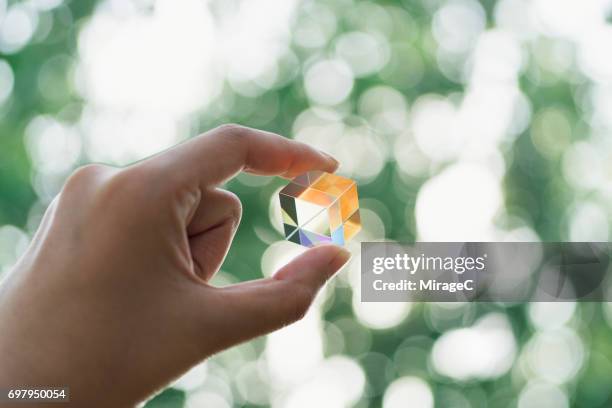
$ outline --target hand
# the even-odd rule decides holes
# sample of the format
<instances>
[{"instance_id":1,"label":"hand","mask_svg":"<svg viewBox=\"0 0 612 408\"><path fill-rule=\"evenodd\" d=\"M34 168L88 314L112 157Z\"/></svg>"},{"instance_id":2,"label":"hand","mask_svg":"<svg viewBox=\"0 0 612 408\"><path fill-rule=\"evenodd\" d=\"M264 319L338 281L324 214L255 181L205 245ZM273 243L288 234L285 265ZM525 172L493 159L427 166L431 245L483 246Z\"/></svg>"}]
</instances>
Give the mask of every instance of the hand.
<instances>
[{"instance_id":1,"label":"hand","mask_svg":"<svg viewBox=\"0 0 612 408\"><path fill-rule=\"evenodd\" d=\"M350 257L344 249L330 245L313 248L283 267L274 277L221 288L212 287L207 283L222 264L240 220L242 204L234 194L215 187L241 171L262 175L290 177L314 169L333 172L338 165L334 159L308 146L268 133L228 124L144 161L123 169L92 165L81 168L70 177L60 194L48 209L29 249L0 288L0 386L70 386L72 407L123 407L135 405L208 356L236 344L277 329L302 317L319 289Z\"/></svg>"}]
</instances>

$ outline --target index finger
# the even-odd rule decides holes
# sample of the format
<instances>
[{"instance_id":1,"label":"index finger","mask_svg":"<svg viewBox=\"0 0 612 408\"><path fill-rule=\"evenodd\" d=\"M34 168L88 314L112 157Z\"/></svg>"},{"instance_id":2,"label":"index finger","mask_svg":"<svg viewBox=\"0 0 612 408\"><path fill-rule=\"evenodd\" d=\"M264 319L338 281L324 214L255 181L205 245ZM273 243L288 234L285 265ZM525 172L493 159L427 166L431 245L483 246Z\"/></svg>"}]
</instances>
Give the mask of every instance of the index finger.
<instances>
[{"instance_id":1,"label":"index finger","mask_svg":"<svg viewBox=\"0 0 612 408\"><path fill-rule=\"evenodd\" d=\"M199 182L205 186L221 183L243 171L260 175L278 175L289 179L310 170L336 171L339 163L329 155L303 143L288 139L276 134L237 125L223 125L163 153L161 157L168 159L174 171Z\"/></svg>"}]
</instances>

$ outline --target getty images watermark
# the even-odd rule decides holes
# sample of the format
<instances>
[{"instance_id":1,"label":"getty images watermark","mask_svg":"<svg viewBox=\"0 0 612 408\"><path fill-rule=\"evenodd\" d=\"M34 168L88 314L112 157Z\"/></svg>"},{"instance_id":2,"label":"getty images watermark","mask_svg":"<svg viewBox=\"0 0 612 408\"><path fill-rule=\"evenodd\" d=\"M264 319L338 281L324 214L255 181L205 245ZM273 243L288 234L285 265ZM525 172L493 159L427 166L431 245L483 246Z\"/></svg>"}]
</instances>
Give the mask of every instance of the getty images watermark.
<instances>
[{"instance_id":1,"label":"getty images watermark","mask_svg":"<svg viewBox=\"0 0 612 408\"><path fill-rule=\"evenodd\" d=\"M466 242L397 244L399 243L362 243L361 260L361 300L367 302L406 301L482 301L505 302L547 301L612 301L612 291L611 266L612 244L593 242L567 243Z\"/></svg>"}]
</instances>

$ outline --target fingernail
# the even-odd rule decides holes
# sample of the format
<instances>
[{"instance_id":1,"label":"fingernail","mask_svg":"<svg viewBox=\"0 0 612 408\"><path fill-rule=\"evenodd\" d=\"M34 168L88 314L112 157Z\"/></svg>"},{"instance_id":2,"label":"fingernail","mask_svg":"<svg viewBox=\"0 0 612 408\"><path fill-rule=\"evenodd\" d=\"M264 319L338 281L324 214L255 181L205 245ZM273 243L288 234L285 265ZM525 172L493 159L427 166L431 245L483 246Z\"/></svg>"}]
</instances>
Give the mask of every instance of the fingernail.
<instances>
[{"instance_id":1,"label":"fingernail","mask_svg":"<svg viewBox=\"0 0 612 408\"><path fill-rule=\"evenodd\" d=\"M339 161L329 154L321 150L320 149L320 153L334 163L337 168L340 164Z\"/></svg>"},{"instance_id":2,"label":"fingernail","mask_svg":"<svg viewBox=\"0 0 612 408\"><path fill-rule=\"evenodd\" d=\"M338 270L349 261L352 255L350 251L349 252L346 248L340 247L338 247L338 252L330 262L331 269L335 272L334 273Z\"/></svg>"}]
</instances>

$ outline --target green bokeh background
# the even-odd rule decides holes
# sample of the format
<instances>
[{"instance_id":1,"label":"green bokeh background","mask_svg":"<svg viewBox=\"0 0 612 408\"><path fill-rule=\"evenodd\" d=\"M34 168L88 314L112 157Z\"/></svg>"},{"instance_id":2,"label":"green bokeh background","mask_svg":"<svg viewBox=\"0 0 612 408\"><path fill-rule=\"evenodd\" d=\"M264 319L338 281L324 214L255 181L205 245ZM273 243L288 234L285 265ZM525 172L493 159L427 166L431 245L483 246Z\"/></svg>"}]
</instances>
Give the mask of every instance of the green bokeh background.
<instances>
[{"instance_id":1,"label":"green bokeh background","mask_svg":"<svg viewBox=\"0 0 612 408\"><path fill-rule=\"evenodd\" d=\"M493 312L505 314L518 344L518 356L538 330L530 320L529 305L506 306L494 304L471 305L440 327L431 322L432 305L414 305L408 317L393 327L377 331L357 320L351 304L352 292L348 286L339 285L325 306L323 318L341 331L346 343L340 350L329 337L334 330L324 331L325 355L343 354L358 362L366 374L367 384L357 407L381 407L385 390L395 379L405 376L417 376L428 382L438 407L524 407L536 405L520 405L520 396L530 378L521 374L519 357L508 372L498 377L480 380L459 380L441 375L432 367L429 352L435 341L446 331L471 326L481 317ZM503 151L506 167L502 185L506 217L499 220L500 224L514 216L521 218L542 241L570 240L571 209L581 199L594 200L608 218L612 208L604 195L577 189L563 174L564 151L574 143L591 138L596 133L578 96L591 85L589 78L574 67L557 71L535 59L537 50L556 47L561 40L544 35L524 47L525 64L518 79L518 86L530 103L532 118L549 108L561 113L562 120L572 128L567 140L548 139L553 153L534 144L533 129L534 121L506 144ZM18 228L25 237L31 235L49 199L36 192L33 180L37 170L27 152L24 131L32 119L39 115L48 115L69 123L78 121L85 102L71 83L72 66L60 64L53 79L55 92L52 98L41 94L39 72L48 60L60 55L76 58L78 33L100 4L91 0L73 0L40 12L40 20L52 21L51 29L17 52L0 54L0 58L9 64L14 74L12 95L0 106L0 227ZM385 10L393 18L402 18L401 9L412 19L404 25L399 24L390 36L392 58L382 70L356 79L348 100L341 108L356 114L360 95L378 85L396 89L410 105L425 93L457 98L467 90L465 84L443 71L436 57L437 45L431 31L433 15L447 2L442 1L410 0L376 2L322 0L305 3L297 10L296 25L310 4L322 5L333 12L337 20L336 36L361 28L355 21L367 20L357 6L365 4ZM234 122L292 136L295 118L312 104L305 92L303 75L299 73L287 83L252 96L245 96L226 83L221 96L205 109L192 115L192 135L223 123ZM612 333L605 303L580 303L566 324L582 341L584 355L579 370L572 378L553 386L565 393L569 405L576 407L612 407ZM262 276L260 260L269 244L261 235L277 240L283 239L271 225L269 215L270 199L283 182L275 179L258 186L246 178L229 182L227 188L237 193L243 202L244 212L241 226L223 269L228 278L238 280L256 279ZM388 160L375 177L359 185L361 200L373 199L385 204L386 212L379 214L386 235L377 239L412 241L418 238L415 206L421 185L452 163L443 161L422 175L402 176L395 160ZM420 64L421 73L416 81L402 76L402 68L389 68L404 43L409 44ZM170 388L147 403L146 407L183 407L190 393L178 388ZM19 247L0 239L0 272L6 272L14 261ZM486 28L495 28L496 2L484 0L480 3L485 16ZM248 401L228 376L233 406L259 406ZM304 67L314 53L292 43L293 54ZM402 359L402 350L413 343L424 352L419 356ZM228 365L232 354L222 354L211 359L221 367ZM260 354L265 346L265 339L253 341L253 349ZM366 348L353 344L350 339L368 338ZM90 161L83 153L73 167ZM318 52L329 53L333 49L331 44ZM221 108L229 100L233 101L230 109ZM408 62L406 69L415 68Z\"/></svg>"}]
</instances>

